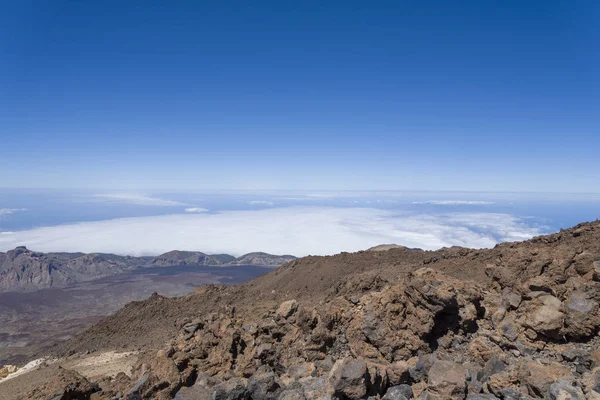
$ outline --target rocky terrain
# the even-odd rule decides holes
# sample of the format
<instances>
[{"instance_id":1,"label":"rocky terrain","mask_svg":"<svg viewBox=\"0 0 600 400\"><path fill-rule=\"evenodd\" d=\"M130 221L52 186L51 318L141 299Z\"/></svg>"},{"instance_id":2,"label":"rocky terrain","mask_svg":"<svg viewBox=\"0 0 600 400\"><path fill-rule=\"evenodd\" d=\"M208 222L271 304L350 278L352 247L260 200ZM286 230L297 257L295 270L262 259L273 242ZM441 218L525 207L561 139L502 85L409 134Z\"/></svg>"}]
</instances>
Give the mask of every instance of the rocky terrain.
<instances>
[{"instance_id":1,"label":"rocky terrain","mask_svg":"<svg viewBox=\"0 0 600 400\"><path fill-rule=\"evenodd\" d=\"M77 253L42 253L29 250L25 247L18 247L5 253L0 253L0 291L31 290L46 288L64 287L72 284L123 273L143 267L188 266L221 266L244 265L278 266L296 258L288 255L282 256L263 253L250 253L237 258L226 254L208 255L201 252L173 251L154 257L138 257L93 253L89 254Z\"/></svg>"},{"instance_id":2,"label":"rocky terrain","mask_svg":"<svg viewBox=\"0 0 600 400\"><path fill-rule=\"evenodd\" d=\"M39 354L43 354L48 347L56 343L61 342L86 329L130 302L146 299L153 293L159 293L164 296L183 296L193 291L197 287L208 284L239 284L271 271L270 267L234 265L235 266L178 266L142 268L123 273L72 284L63 288L49 288L32 291L16 291L0 292L0 367L4 364L22 364Z\"/></svg>"},{"instance_id":3,"label":"rocky terrain","mask_svg":"<svg viewBox=\"0 0 600 400\"><path fill-rule=\"evenodd\" d=\"M488 250L453 248L430 252L400 248L297 259L243 285L205 285L186 297L170 298L154 295L145 301L134 302L70 340L52 349L51 356L65 359L115 350L137 350L136 360L127 371L113 376L93 377L81 370L48 366L1 384L0 391L22 399L196 399L231 400L371 399L394 400L413 399L507 399L600 400L600 221L519 243L504 243Z\"/></svg>"}]
</instances>

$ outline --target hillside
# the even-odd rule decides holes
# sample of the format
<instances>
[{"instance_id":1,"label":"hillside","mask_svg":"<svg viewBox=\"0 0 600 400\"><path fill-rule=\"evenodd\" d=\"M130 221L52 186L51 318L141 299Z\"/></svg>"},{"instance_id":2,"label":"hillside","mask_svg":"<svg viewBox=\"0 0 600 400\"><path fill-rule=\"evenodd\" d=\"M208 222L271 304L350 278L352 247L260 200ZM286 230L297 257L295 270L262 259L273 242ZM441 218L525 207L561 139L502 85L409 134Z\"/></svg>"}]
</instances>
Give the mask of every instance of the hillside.
<instances>
[{"instance_id":1,"label":"hillside","mask_svg":"<svg viewBox=\"0 0 600 400\"><path fill-rule=\"evenodd\" d=\"M393 247L387 250L347 253L326 257L307 257L293 261L245 284L233 286L208 285L185 297L169 298L158 296L130 304L78 336L54 348L56 357L111 350L142 350L129 376L101 380L96 388L85 376L72 375L63 379L80 388L79 397L111 398L121 391L131 398L226 399L434 399L600 399L600 222L596 221L520 243L504 243L486 251L460 248L424 251ZM59 389L46 383L29 392L29 398L43 398Z\"/></svg>"},{"instance_id":2,"label":"hillside","mask_svg":"<svg viewBox=\"0 0 600 400\"><path fill-rule=\"evenodd\" d=\"M278 266L295 258L291 256L281 256L264 253L250 253L237 258L226 254L209 255L201 252L173 251L154 257L137 257L95 253L86 254L80 253L44 253L32 251L22 246L0 254L0 291L34 290L45 288L61 288L75 283L87 281L131 271L137 268L146 267L193 266L224 266L245 265Z\"/></svg>"}]
</instances>

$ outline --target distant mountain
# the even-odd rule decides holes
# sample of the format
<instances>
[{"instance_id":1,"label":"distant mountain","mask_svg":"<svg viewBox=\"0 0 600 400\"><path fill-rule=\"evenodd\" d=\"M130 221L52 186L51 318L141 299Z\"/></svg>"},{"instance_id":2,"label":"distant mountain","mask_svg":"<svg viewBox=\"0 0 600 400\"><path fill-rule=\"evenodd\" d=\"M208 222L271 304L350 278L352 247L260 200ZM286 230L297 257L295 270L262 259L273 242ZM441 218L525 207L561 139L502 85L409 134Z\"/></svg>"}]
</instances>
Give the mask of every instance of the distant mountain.
<instances>
[{"instance_id":1,"label":"distant mountain","mask_svg":"<svg viewBox=\"0 0 600 400\"><path fill-rule=\"evenodd\" d=\"M146 266L191 266L197 265L214 266L251 265L270 266L274 267L279 266L297 258L290 255L273 255L262 252L254 252L243 255L237 258L227 254L219 254L209 255L201 252L197 252L173 250L153 258Z\"/></svg>"},{"instance_id":2,"label":"distant mountain","mask_svg":"<svg viewBox=\"0 0 600 400\"><path fill-rule=\"evenodd\" d=\"M169 266L202 265L209 266L207 265L216 266L224 265L235 261L236 257L226 254L209 255L201 252L197 252L173 250L153 258L148 264L148 266L160 266L162 267Z\"/></svg>"},{"instance_id":3,"label":"distant mountain","mask_svg":"<svg viewBox=\"0 0 600 400\"><path fill-rule=\"evenodd\" d=\"M227 254L220 254L210 255L200 252L182 251L174 250L155 257L136 257L97 253L44 253L32 251L22 246L0 254L0 291L23 290L32 290L53 287L63 287L76 282L80 282L130 271L137 268L146 267L193 266L216 266L257 265L273 267L281 265L293 260L294 256L286 255L282 256L263 253L250 253L237 258Z\"/></svg>"},{"instance_id":4,"label":"distant mountain","mask_svg":"<svg viewBox=\"0 0 600 400\"><path fill-rule=\"evenodd\" d=\"M79 253L42 253L29 250L25 247L18 247L5 253L0 253L0 291L13 290L22 290L65 286L71 283L89 280L128 271L143 265L149 261L147 257L133 257L94 253L89 254Z\"/></svg>"},{"instance_id":5,"label":"distant mountain","mask_svg":"<svg viewBox=\"0 0 600 400\"><path fill-rule=\"evenodd\" d=\"M392 249L400 249L412 251L423 251L422 249L418 248L409 248L405 246L394 244L384 244L376 246L375 246L368 249L365 251L386 251Z\"/></svg>"},{"instance_id":6,"label":"distant mountain","mask_svg":"<svg viewBox=\"0 0 600 400\"><path fill-rule=\"evenodd\" d=\"M229 264L242 265L252 265L275 266L279 266L289 262L297 258L291 255L272 255L267 253L261 252L252 252L239 257Z\"/></svg>"}]
</instances>

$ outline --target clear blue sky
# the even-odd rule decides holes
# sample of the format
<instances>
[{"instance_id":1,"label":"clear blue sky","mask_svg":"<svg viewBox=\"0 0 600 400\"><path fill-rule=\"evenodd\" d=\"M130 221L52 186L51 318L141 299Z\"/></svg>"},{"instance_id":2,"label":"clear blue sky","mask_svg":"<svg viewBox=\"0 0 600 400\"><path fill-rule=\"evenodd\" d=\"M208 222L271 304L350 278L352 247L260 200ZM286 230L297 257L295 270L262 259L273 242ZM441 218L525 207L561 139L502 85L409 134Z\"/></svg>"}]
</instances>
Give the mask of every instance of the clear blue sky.
<instances>
[{"instance_id":1,"label":"clear blue sky","mask_svg":"<svg viewBox=\"0 0 600 400\"><path fill-rule=\"evenodd\" d=\"M2 1L0 9L0 186L138 189L362 189L489 190L579 192L600 192L600 1L447 1L221 1Z\"/></svg>"}]
</instances>

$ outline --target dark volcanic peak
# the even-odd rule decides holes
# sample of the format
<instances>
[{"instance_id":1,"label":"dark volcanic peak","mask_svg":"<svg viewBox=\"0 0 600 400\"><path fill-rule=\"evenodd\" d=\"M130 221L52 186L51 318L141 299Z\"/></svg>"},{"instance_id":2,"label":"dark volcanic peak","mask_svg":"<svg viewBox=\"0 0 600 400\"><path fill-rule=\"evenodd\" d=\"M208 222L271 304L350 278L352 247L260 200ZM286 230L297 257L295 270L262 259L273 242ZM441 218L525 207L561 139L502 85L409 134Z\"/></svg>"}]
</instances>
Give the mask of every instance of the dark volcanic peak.
<instances>
[{"instance_id":1,"label":"dark volcanic peak","mask_svg":"<svg viewBox=\"0 0 600 400\"><path fill-rule=\"evenodd\" d=\"M201 252L183 251L174 250L155 257L137 257L98 253L44 253L32 251L22 245L5 253L0 253L0 291L27 290L55 287L63 287L73 283L87 281L102 277L113 275L144 267L197 266L229 266L240 265L279 266L296 258L287 255L281 256L264 253L250 253L238 258L227 254L219 254L209 255Z\"/></svg>"},{"instance_id":2,"label":"dark volcanic peak","mask_svg":"<svg viewBox=\"0 0 600 400\"><path fill-rule=\"evenodd\" d=\"M434 251L409 251L399 248L298 259L240 286L205 285L186 297L172 298L153 296L145 301L135 302L55 349L56 356L89 351L123 349L143 349L130 377L104 383L97 396L109 398L119 391L141 398L158 399L176 398L313 399L531 399L600 399L600 222L596 221L524 242L504 243L487 250L453 248ZM49 393L34 392L41 397Z\"/></svg>"}]
</instances>

